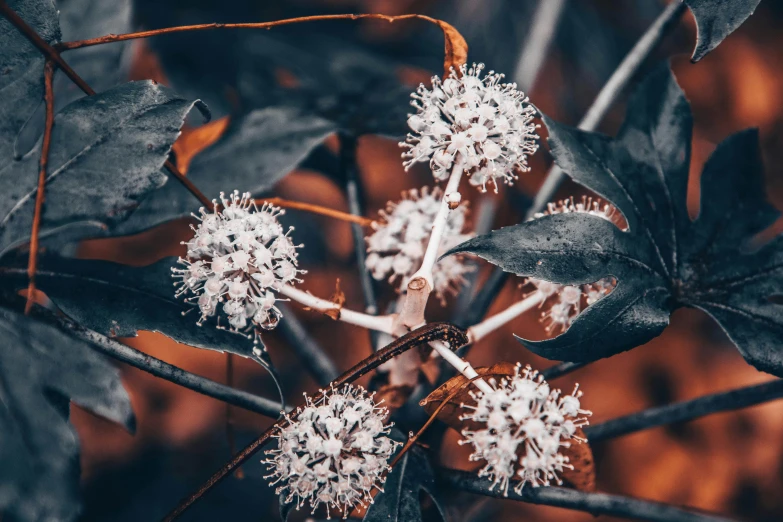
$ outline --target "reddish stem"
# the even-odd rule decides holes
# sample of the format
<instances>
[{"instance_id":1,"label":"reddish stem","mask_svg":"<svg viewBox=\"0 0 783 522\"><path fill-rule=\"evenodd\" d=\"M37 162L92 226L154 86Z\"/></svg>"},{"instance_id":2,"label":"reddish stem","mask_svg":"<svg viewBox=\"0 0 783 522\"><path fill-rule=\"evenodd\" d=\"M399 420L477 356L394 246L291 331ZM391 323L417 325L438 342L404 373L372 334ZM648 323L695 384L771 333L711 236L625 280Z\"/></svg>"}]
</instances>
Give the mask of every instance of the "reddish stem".
<instances>
[{"instance_id":1,"label":"reddish stem","mask_svg":"<svg viewBox=\"0 0 783 522\"><path fill-rule=\"evenodd\" d=\"M47 59L44 66L44 81L45 91L44 95L45 105L45 123L39 167L39 174L31 234L28 268L28 277L29 281L25 309L25 315L29 314L35 301L35 279L37 267L39 244L39 238L45 192L46 176L54 116L54 101L53 86L54 64L51 60Z\"/></svg>"}]
</instances>

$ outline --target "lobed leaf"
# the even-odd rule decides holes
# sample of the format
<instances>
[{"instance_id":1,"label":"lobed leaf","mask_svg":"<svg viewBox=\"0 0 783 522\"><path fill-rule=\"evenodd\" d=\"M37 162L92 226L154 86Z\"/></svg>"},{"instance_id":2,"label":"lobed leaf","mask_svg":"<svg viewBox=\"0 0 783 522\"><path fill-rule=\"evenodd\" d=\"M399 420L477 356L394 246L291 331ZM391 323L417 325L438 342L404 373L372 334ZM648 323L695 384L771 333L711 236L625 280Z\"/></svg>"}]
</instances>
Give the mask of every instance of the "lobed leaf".
<instances>
[{"instance_id":1,"label":"lobed leaf","mask_svg":"<svg viewBox=\"0 0 783 522\"><path fill-rule=\"evenodd\" d=\"M716 47L729 35L733 32L752 15L761 0L684 0L693 14L697 27L697 41L691 60L697 62Z\"/></svg>"}]
</instances>

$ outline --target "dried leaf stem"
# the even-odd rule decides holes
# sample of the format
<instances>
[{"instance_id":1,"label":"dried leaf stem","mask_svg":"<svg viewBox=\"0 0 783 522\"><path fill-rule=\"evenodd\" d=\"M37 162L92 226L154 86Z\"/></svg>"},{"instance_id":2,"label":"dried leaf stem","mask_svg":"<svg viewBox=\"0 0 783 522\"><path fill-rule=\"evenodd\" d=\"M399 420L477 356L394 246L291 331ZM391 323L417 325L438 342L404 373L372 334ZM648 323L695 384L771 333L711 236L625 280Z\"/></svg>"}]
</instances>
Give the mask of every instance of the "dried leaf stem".
<instances>
[{"instance_id":1,"label":"dried leaf stem","mask_svg":"<svg viewBox=\"0 0 783 522\"><path fill-rule=\"evenodd\" d=\"M783 379L777 379L769 382L705 396L690 400L649 409L588 427L584 430L591 442L595 442L617 437L660 426L692 420L715 413L735 410L783 398Z\"/></svg>"},{"instance_id":2,"label":"dried leaf stem","mask_svg":"<svg viewBox=\"0 0 783 522\"><path fill-rule=\"evenodd\" d=\"M292 201L277 197L270 197L272 198L256 199L255 202L260 205L266 203L280 207L304 211L325 216L347 222L360 226L369 226L373 224L374 220L362 217L362 216L344 212L317 205L301 202Z\"/></svg>"},{"instance_id":3,"label":"dried leaf stem","mask_svg":"<svg viewBox=\"0 0 783 522\"><path fill-rule=\"evenodd\" d=\"M452 325L445 323L432 323L395 340L386 347L363 360L332 382L331 386L336 388L352 382L373 370L385 362L413 348L424 345L435 340L445 341L455 348L460 346L468 341L464 331ZM257 439L237 454L234 458L211 477L195 492L184 500L170 513L164 518L163 522L171 522L176 519L212 488L258 451L272 438L275 431L284 424L285 419L280 419ZM312 399L318 401L327 392L323 390Z\"/></svg>"},{"instance_id":4,"label":"dried leaf stem","mask_svg":"<svg viewBox=\"0 0 783 522\"><path fill-rule=\"evenodd\" d=\"M503 490L490 489L490 482L474 473L450 469L439 468L438 477L442 484L466 492L498 498L516 500L529 503L587 512L595 516L606 515L656 522L731 522L731 520L722 516L671 505L624 496L601 493L590 493L562 487L524 487L520 495L510 488L507 498L503 496Z\"/></svg>"},{"instance_id":5,"label":"dried leaf stem","mask_svg":"<svg viewBox=\"0 0 783 522\"><path fill-rule=\"evenodd\" d=\"M26 315L30 313L35 299L35 280L37 268L39 245L39 237L47 177L47 169L54 119L54 97L53 88L54 64L50 59L46 59L44 67L44 78L45 124L42 142L41 156L39 162L39 173L32 226L28 264L28 283L27 298L24 311Z\"/></svg>"}]
</instances>

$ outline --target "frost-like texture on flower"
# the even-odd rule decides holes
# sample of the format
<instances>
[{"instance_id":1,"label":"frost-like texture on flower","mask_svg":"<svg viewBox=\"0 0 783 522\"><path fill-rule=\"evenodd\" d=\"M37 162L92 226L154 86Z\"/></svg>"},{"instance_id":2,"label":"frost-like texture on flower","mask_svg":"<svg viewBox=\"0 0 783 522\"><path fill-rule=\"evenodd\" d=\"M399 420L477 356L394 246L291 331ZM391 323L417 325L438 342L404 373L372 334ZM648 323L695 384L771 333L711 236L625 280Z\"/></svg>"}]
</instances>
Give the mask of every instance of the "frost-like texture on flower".
<instances>
[{"instance_id":1,"label":"frost-like texture on flower","mask_svg":"<svg viewBox=\"0 0 783 522\"><path fill-rule=\"evenodd\" d=\"M561 448L568 448L573 442L582 443L586 440L576 435L578 429L588 424L587 417L592 413L581 408L579 399L582 394L576 385L572 394L561 396L560 390L552 390L539 374L528 366L522 368L518 363L514 375L501 380L499 386L493 378L490 383L494 390L490 395L480 391L470 392L476 404L462 406L472 411L462 416L462 420L472 421L477 427L472 430L466 429L461 432L465 439L460 444L470 443L473 447L472 461L483 460L487 462L478 475L490 477L493 489L498 485L507 496L510 480L521 480L514 490L520 493L524 484L529 483L534 487L555 483L562 484L558 474L567 468L573 469L568 458L560 453Z\"/></svg>"},{"instance_id":2,"label":"frost-like texture on flower","mask_svg":"<svg viewBox=\"0 0 783 522\"><path fill-rule=\"evenodd\" d=\"M293 227L285 233L277 218L285 212L277 207L266 204L258 208L248 192L241 195L235 190L228 199L221 193L220 198L223 210L212 213L201 207L198 226L191 226L196 235L189 241L183 243L188 247L187 257L178 259L185 268L173 268L173 272L178 288L176 295L193 294L188 301L197 303L201 313L198 325L218 312L220 306L227 317L231 331L259 333L259 329L273 329L282 315L275 306L276 298L275 292L280 286L298 281L297 275L304 272L297 269L297 247L288 236Z\"/></svg>"},{"instance_id":3,"label":"frost-like texture on flower","mask_svg":"<svg viewBox=\"0 0 783 522\"><path fill-rule=\"evenodd\" d=\"M602 279L596 282L577 286L563 285L533 278L527 279L526 283L533 285L536 291L544 296L540 306L546 308L541 317L542 322L549 333L558 330L563 333L583 310L611 292L616 285L616 281L612 277ZM621 218L615 207L606 203L602 203L600 199L583 196L580 201L575 202L573 198L562 200L556 203L549 203L546 211L535 214L534 219L549 215L567 213L585 213L598 216L620 226Z\"/></svg>"},{"instance_id":4,"label":"frost-like texture on flower","mask_svg":"<svg viewBox=\"0 0 783 522\"><path fill-rule=\"evenodd\" d=\"M470 183L485 190L488 182L494 183L496 193L499 180L509 184L517 178L516 171L528 172L527 156L537 152L537 125L531 123L536 112L524 94L516 89L516 84L500 83L505 76L491 71L481 78L485 64L475 64L471 67L462 64L459 73L452 68L450 76L443 81L438 76L432 77L432 90L420 85L411 102L418 112L409 116L408 124L412 131L400 146L409 149L402 154L406 170L415 163L429 161L433 175L438 181L448 178L453 166L458 163L470 177Z\"/></svg>"},{"instance_id":5,"label":"frost-like texture on flower","mask_svg":"<svg viewBox=\"0 0 783 522\"><path fill-rule=\"evenodd\" d=\"M374 226L375 231L366 238L368 247L367 266L376 280L388 279L391 284L397 282L399 291L405 291L410 278L420 266L430 237L434 221L440 207L442 198L442 191L438 188L431 190L424 186L420 191L415 189L403 193L403 199L396 203L389 203L385 211L381 211L382 222ZM435 294L443 301L447 294L455 293L465 280L464 276L475 268L471 265L467 265L463 256L451 256L440 260L433 266L433 278ZM443 254L453 247L469 239L473 234L463 232L466 222L466 206L462 205L449 212L438 255Z\"/></svg>"},{"instance_id":6,"label":"frost-like texture on flower","mask_svg":"<svg viewBox=\"0 0 783 522\"><path fill-rule=\"evenodd\" d=\"M385 424L387 409L378 406L362 387L347 385L339 390L331 389L324 397L314 402L306 396L306 406L284 416L287 422L275 436L278 441L277 448L266 451L268 459L264 460L271 474L265 478L274 478L273 484L279 484L275 493L286 495L285 503L295 501L298 510L305 500L312 506L314 512L320 504L326 505L328 517L330 508L341 509L345 519L353 507L372 503L371 493L374 488L380 490L385 480L385 474L389 469L388 460L400 444L388 437L392 424Z\"/></svg>"}]
</instances>

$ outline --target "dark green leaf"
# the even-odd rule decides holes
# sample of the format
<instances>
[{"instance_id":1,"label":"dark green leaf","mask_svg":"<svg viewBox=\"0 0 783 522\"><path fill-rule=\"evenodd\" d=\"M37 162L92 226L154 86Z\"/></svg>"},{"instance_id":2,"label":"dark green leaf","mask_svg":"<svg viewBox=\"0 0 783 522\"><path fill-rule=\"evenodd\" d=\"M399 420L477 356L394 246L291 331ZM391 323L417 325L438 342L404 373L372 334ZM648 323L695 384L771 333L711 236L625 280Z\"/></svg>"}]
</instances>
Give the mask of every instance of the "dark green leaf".
<instances>
[{"instance_id":1,"label":"dark green leaf","mask_svg":"<svg viewBox=\"0 0 783 522\"><path fill-rule=\"evenodd\" d=\"M717 46L729 35L733 32L749 17L753 14L761 0L684 0L692 12L697 24L697 42L692 57L692 61L697 62Z\"/></svg>"},{"instance_id":2,"label":"dark green leaf","mask_svg":"<svg viewBox=\"0 0 783 522\"><path fill-rule=\"evenodd\" d=\"M580 131L544 118L549 130L549 141L556 163L576 181L608 200L621 211L629 227L625 232L601 217L575 213L548 216L471 239L452 251L474 253L515 274L568 284L592 282L611 276L617 280L617 287L607 296L585 310L564 334L548 341L522 341L535 352L554 360L590 361L626 350L650 340L664 329L673 310L681 306L701 307L718 321L749 363L764 371L783 376L783 352L779 341L783 336L783 240L779 238L754 251L750 249L753 238L776 220L779 213L766 200L757 131L749 130L735 134L721 143L703 168L700 215L692 222L687 214L686 201L692 125L690 107L667 66L659 67L647 78L630 101L625 122L616 138Z\"/></svg>"},{"instance_id":3,"label":"dark green leaf","mask_svg":"<svg viewBox=\"0 0 783 522\"><path fill-rule=\"evenodd\" d=\"M70 225L88 222L99 228L119 222L128 216L142 197L164 184L167 178L160 170L167 157L184 119L195 103L181 98L168 89L148 80L128 83L102 93L73 102L55 117L47 176L47 194L41 230L42 236ZM6 163L0 170L0 255L29 237L36 193L41 143L19 160Z\"/></svg>"},{"instance_id":4,"label":"dark green leaf","mask_svg":"<svg viewBox=\"0 0 783 522\"><path fill-rule=\"evenodd\" d=\"M25 36L4 17L0 16L0 48L2 55L0 62L0 168L11 160L17 135L38 106L42 102L44 90L43 77L44 59L42 55ZM51 43L59 41L61 37L56 8L51 0L8 0L9 7L19 14L46 42Z\"/></svg>"},{"instance_id":5,"label":"dark green leaf","mask_svg":"<svg viewBox=\"0 0 783 522\"><path fill-rule=\"evenodd\" d=\"M388 476L383 491L376 496L373 503L368 509L363 522L412 522L423 521L422 509L420 495L422 491L430 497L445 521L445 517L436 497L436 486L433 470L426 453L421 449L414 445L399 461Z\"/></svg>"},{"instance_id":6,"label":"dark green leaf","mask_svg":"<svg viewBox=\"0 0 783 522\"><path fill-rule=\"evenodd\" d=\"M231 124L225 135L216 143L194 158L187 176L206 194L216 198L221 192L229 192L235 189L258 194L269 189L293 169L336 128L333 123L318 117L307 115L296 109L271 107L254 111ZM146 199L130 219L116 228L113 232L120 234L134 233L173 219L188 216L199 207L192 195L176 183L170 183Z\"/></svg>"},{"instance_id":7,"label":"dark green leaf","mask_svg":"<svg viewBox=\"0 0 783 522\"><path fill-rule=\"evenodd\" d=\"M133 430L134 419L129 398L121 383L119 372L82 341L74 339L55 328L8 310L0 309L0 417L0 511L21 522L56 521L67 522L73 520L80 512L79 489L79 446L76 432L68 421L68 401L72 400L84 408Z\"/></svg>"},{"instance_id":8,"label":"dark green leaf","mask_svg":"<svg viewBox=\"0 0 783 522\"><path fill-rule=\"evenodd\" d=\"M36 281L38 287L64 312L85 327L111 337L134 337L138 330L159 332L181 343L196 347L232 353L256 359L253 341L243 336L218 329L212 323L197 327L198 311L180 299L175 298L171 269L176 263L176 258L166 258L149 266L137 268L104 261L84 260L55 257L41 257ZM20 287L26 286L24 264L20 261L17 268L0 268L2 279Z\"/></svg>"}]
</instances>

